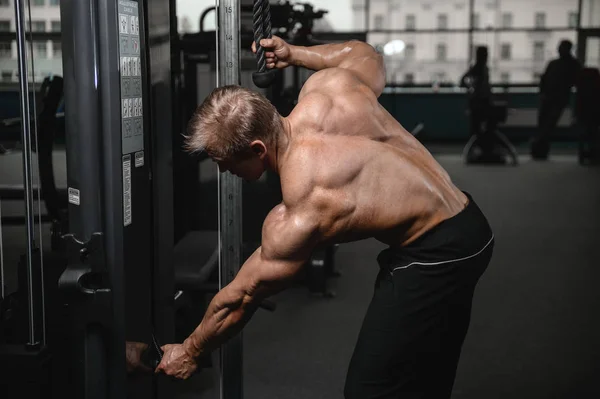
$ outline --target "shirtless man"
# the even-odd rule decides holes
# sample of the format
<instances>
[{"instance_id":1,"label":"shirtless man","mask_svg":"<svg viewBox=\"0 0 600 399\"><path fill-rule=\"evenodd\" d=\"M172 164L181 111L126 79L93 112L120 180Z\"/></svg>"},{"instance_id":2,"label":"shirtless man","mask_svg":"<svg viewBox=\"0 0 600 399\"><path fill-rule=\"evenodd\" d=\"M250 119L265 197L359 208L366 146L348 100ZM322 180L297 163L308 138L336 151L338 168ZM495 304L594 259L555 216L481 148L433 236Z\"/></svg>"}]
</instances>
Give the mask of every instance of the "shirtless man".
<instances>
[{"instance_id":1,"label":"shirtless man","mask_svg":"<svg viewBox=\"0 0 600 399\"><path fill-rule=\"evenodd\" d=\"M448 175L425 148L377 102L385 84L384 62L370 45L356 41L305 48L290 45L276 36L260 43L267 49L268 68L281 68L294 64L316 71L304 85L297 105L288 118L281 117L267 99L255 92L236 86L217 88L197 110L189 125L188 148L193 151L206 151L223 172L229 172L248 180L256 180L268 169L280 175L283 202L271 211L263 225L261 246L246 261L233 281L219 292L211 302L200 325L182 344L164 346L164 358L156 370L185 380L196 368L195 359L213 350L242 329L264 299L290 286L317 246L358 240L373 237L390 246L377 257L380 268L373 298L364 320L348 371L344 393L346 398L449 398L461 349L469 324L473 292L492 255L494 239L488 222L471 197L454 186Z\"/></svg>"}]
</instances>

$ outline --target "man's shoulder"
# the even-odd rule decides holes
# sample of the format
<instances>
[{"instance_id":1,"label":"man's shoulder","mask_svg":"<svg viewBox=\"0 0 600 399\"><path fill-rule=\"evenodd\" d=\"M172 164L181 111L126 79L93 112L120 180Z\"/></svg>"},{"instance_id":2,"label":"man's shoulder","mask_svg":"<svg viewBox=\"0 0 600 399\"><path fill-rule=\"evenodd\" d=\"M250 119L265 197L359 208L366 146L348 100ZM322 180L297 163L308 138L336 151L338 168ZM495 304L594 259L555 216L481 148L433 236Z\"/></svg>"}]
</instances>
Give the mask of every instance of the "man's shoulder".
<instances>
[{"instance_id":1,"label":"man's shoulder","mask_svg":"<svg viewBox=\"0 0 600 399\"><path fill-rule=\"evenodd\" d=\"M310 109L313 111L317 111L320 109L326 109L334 104L334 98L326 90L318 89L305 93L299 97L297 108L304 111Z\"/></svg>"},{"instance_id":2,"label":"man's shoulder","mask_svg":"<svg viewBox=\"0 0 600 399\"><path fill-rule=\"evenodd\" d=\"M335 104L335 99L322 90L314 90L300 97L298 103L290 115L290 119L298 131L302 131L309 130L313 131L318 130L325 124L325 121L329 113Z\"/></svg>"},{"instance_id":3,"label":"man's shoulder","mask_svg":"<svg viewBox=\"0 0 600 399\"><path fill-rule=\"evenodd\" d=\"M320 92L326 95L335 95L341 91L353 90L357 85L362 84L355 74L347 69L335 67L336 68L329 68L313 73L305 83L300 93L299 99L315 92Z\"/></svg>"},{"instance_id":4,"label":"man's shoulder","mask_svg":"<svg viewBox=\"0 0 600 399\"><path fill-rule=\"evenodd\" d=\"M359 81L352 73L340 68L329 68L329 69L318 72L309 79L305 84L298 98L298 103L291 116L303 125L309 125L318 127L324 125L325 120L328 116L332 115L334 110L342 108L347 111L351 105L361 104L365 101L370 101L371 99L368 93L372 94L366 86Z\"/></svg>"}]
</instances>

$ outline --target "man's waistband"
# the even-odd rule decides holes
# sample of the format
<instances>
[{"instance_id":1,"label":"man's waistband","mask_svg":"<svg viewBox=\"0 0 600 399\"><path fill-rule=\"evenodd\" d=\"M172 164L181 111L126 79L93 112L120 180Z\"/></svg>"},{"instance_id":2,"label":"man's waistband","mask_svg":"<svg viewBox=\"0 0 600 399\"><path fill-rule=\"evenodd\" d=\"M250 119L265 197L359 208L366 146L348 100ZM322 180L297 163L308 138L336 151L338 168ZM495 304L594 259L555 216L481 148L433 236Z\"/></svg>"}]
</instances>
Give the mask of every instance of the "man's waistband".
<instances>
[{"instance_id":1,"label":"man's waistband","mask_svg":"<svg viewBox=\"0 0 600 399\"><path fill-rule=\"evenodd\" d=\"M381 252L378 257L380 267L391 271L419 264L432 265L461 261L477 256L494 243L494 236L487 220L482 212L471 196L465 192L469 200L468 205L456 215L443 221L406 246L397 248L389 248Z\"/></svg>"}]
</instances>

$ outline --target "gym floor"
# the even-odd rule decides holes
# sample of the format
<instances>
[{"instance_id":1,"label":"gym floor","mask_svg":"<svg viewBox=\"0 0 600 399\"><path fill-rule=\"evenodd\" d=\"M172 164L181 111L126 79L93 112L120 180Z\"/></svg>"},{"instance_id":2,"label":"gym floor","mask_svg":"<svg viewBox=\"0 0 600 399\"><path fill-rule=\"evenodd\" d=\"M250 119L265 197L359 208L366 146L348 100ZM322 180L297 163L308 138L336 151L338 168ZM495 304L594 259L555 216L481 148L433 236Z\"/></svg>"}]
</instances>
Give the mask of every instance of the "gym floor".
<instances>
[{"instance_id":1,"label":"gym floor","mask_svg":"<svg viewBox=\"0 0 600 399\"><path fill-rule=\"evenodd\" d=\"M461 189L468 191L486 214L495 232L496 242L494 256L475 293L472 321L460 362L453 395L454 399L537 398L585 398L600 397L596 371L600 369L600 297L597 293L600 271L597 247L600 234L600 168L579 167L575 154L568 151L551 157L548 162L534 162L523 156L520 167L465 166L456 153L434 151L435 155ZM343 276L329 282L337 295L334 299L312 298L304 287L293 288L273 298L279 307L274 313L259 311L244 331L244 377L245 397L250 399L269 398L287 399L298 398L325 399L342 398L346 370L363 317L369 302L378 268L375 258L383 246L371 240L341 246L336 255L336 266ZM178 383L175 398L216 398L215 373L209 368L190 380ZM4 228L5 255L23 252L21 228ZM6 173L12 170L0 156L0 183L6 183Z\"/></svg>"}]
</instances>

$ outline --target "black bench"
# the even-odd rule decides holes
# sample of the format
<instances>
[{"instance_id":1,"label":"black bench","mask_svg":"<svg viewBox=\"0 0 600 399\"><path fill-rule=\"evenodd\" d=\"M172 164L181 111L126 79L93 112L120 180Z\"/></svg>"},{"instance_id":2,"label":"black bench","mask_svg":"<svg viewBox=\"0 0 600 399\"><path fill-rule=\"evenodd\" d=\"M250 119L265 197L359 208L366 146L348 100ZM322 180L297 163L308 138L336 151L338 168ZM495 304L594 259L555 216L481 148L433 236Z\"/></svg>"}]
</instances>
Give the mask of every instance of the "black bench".
<instances>
[{"instance_id":1,"label":"black bench","mask_svg":"<svg viewBox=\"0 0 600 399\"><path fill-rule=\"evenodd\" d=\"M203 231L189 231L175 246L173 263L175 278L175 288L178 292L176 298L183 293L189 293L192 297L196 297L215 293L219 291L218 277L219 253L219 248L218 244L219 240L218 231L214 230L205 230ZM261 308L271 311L275 310L276 306L273 302L266 300L259 304ZM247 247L245 253L248 254Z\"/></svg>"}]
</instances>

